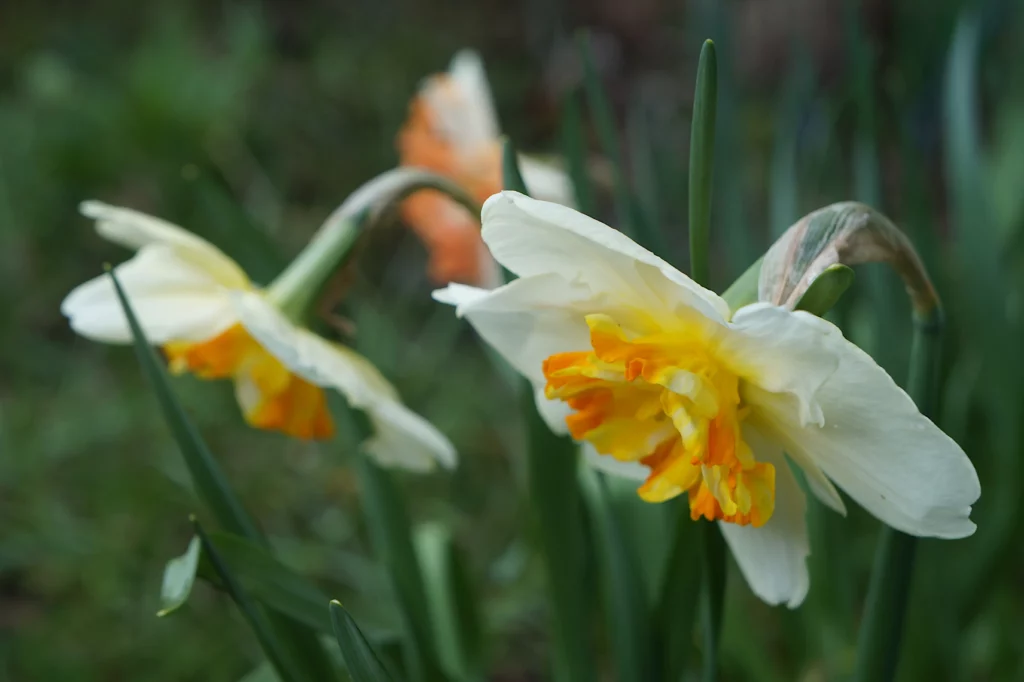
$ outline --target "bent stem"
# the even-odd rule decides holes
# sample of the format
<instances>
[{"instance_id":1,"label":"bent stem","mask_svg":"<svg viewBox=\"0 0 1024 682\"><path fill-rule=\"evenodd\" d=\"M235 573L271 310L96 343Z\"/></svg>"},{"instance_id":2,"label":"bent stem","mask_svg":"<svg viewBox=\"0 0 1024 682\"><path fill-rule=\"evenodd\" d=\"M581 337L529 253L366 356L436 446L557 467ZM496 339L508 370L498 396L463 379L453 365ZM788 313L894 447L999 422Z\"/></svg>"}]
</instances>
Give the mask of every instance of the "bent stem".
<instances>
[{"instance_id":1,"label":"bent stem","mask_svg":"<svg viewBox=\"0 0 1024 682\"><path fill-rule=\"evenodd\" d=\"M904 618L908 600L917 539L887 526L883 528L876 555L859 638L854 680L858 682L888 682L893 679L898 665ZM938 394L938 362L941 337L944 321L941 307L937 303L929 310L914 310L914 329L907 392L914 400L923 414L931 417L935 412Z\"/></svg>"}]
</instances>

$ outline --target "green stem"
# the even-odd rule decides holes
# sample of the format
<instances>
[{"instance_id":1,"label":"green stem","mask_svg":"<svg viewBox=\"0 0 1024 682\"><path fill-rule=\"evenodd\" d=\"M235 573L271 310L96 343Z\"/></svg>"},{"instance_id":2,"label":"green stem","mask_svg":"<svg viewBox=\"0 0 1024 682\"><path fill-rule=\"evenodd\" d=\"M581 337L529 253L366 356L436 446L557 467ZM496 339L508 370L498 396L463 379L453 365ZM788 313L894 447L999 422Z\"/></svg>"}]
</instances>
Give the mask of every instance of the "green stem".
<instances>
[{"instance_id":1,"label":"green stem","mask_svg":"<svg viewBox=\"0 0 1024 682\"><path fill-rule=\"evenodd\" d=\"M704 578L700 604L703 636L703 664L702 681L713 682L717 679L717 654L721 629L726 580L726 555L725 542L717 523L705 523L703 542Z\"/></svg>"},{"instance_id":2,"label":"green stem","mask_svg":"<svg viewBox=\"0 0 1024 682\"><path fill-rule=\"evenodd\" d=\"M717 61L713 41L706 40L701 50L696 81L691 132L689 194L689 223L690 275L699 285L708 286L710 269L709 260L709 242L711 210L717 86ZM703 680L711 682L717 678L717 654L724 599L726 570L724 540L717 525L711 524L703 532L703 584L701 608L704 649Z\"/></svg>"},{"instance_id":3,"label":"green stem","mask_svg":"<svg viewBox=\"0 0 1024 682\"><path fill-rule=\"evenodd\" d=\"M916 538L884 526L877 551L860 632L854 680L858 682L888 682L894 679L899 660L904 619L909 595L916 544ZM929 311L914 311L914 330L907 390L925 416L934 415L938 394L938 364L943 318L942 309L937 304Z\"/></svg>"}]
</instances>

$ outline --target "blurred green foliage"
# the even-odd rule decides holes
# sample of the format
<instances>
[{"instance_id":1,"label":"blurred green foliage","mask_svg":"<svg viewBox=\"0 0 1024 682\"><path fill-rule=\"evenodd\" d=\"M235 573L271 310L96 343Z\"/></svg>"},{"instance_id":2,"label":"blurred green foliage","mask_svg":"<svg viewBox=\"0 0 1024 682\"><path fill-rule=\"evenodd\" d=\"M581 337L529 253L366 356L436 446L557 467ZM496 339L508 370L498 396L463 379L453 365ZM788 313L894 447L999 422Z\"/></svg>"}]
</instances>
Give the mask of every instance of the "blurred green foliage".
<instances>
[{"instance_id":1,"label":"blurred green foliage","mask_svg":"<svg viewBox=\"0 0 1024 682\"><path fill-rule=\"evenodd\" d=\"M224 595L200 583L185 606L158 620L162 566L188 545L195 502L180 457L130 349L96 345L72 335L57 308L67 291L128 254L98 239L75 207L88 197L130 206L177 222L216 242L263 282L273 276L349 191L395 162L393 140L418 82L464 45L482 48L504 127L522 148L557 149L561 101L585 106L574 27L593 26L594 66L610 97L596 122L586 105L584 143L596 155L617 143L629 177L596 184L595 213L614 224L617 210L660 226L671 262L685 264L687 144L696 59L704 37L716 39L720 68L710 284L721 292L789 223L823 204L854 198L874 204L908 232L917 245L950 311L938 422L971 454L983 482L976 537L954 543L920 542L901 680L1011 680L1024 670L1024 545L1020 509L1024 364L1021 355L1024 264L1024 11L1011 1L823 2L812 12L788 0L646 3L629 11L581 2L453 3L386 0L351 3L127 3L103 0L88 4L10 2L0 7L0 457L0 680L238 680L260 663L258 645ZM466 579L483 598L485 668L496 679L535 679L546 667L541 566L529 550L520 399L468 332L428 298L421 247L397 227L375 234L340 312L356 331L352 342L396 382L406 401L452 437L461 452L460 470L449 476L397 477L413 519L441 523L464 554ZM359 504L353 454L246 429L228 386L181 378L174 385L244 502L266 531L279 558L340 599L370 638L385 645L398 626L394 595L375 561ZM851 504L845 520L813 507L812 592L799 612L768 608L752 597L735 570L731 571L720 656L724 680L841 680L852 672L854 640L879 524ZM870 267L833 316L899 380L906 375L911 328L908 307L893 275ZM599 665L615 671L603 639Z\"/></svg>"}]
</instances>

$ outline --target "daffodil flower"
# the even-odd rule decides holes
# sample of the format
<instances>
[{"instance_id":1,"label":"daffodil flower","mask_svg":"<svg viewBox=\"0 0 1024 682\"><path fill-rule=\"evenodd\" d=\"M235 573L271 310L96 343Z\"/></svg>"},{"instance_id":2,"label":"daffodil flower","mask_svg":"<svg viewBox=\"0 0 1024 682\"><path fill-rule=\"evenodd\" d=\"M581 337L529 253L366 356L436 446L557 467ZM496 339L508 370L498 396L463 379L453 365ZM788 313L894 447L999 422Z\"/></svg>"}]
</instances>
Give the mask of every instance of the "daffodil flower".
<instances>
[{"instance_id":1,"label":"daffodil flower","mask_svg":"<svg viewBox=\"0 0 1024 682\"><path fill-rule=\"evenodd\" d=\"M447 73L434 75L426 79L410 108L410 115L397 140L401 165L429 169L454 180L480 204L502 187L502 150L499 125L483 65L477 53L465 50L455 56ZM480 239L478 222L475 216L440 192L420 192L405 201L402 208L403 219L415 230L430 252L429 274L434 281L443 284L453 281L469 283L489 288L500 284L500 273ZM572 203L572 187L567 175L555 165L521 154L519 164L527 186L535 196L565 204Z\"/></svg>"},{"instance_id":2,"label":"daffodil flower","mask_svg":"<svg viewBox=\"0 0 1024 682\"><path fill-rule=\"evenodd\" d=\"M960 447L917 410L913 402L869 356L845 339L834 325L812 315L760 302L731 312L725 301L620 233L569 208L506 192L490 197L483 209L483 238L497 261L520 278L490 292L454 283L434 294L438 300L455 305L481 336L539 389L539 406L553 427L566 430L610 470L643 479L638 495L652 503L687 494L692 517L717 521L749 585L764 601L797 606L810 587L805 558L809 553L804 496L790 465L801 468L813 494L832 509L846 513L836 485L876 517L895 528L914 535L958 539L974 532L969 513L980 492L976 471Z\"/></svg>"},{"instance_id":3,"label":"daffodil flower","mask_svg":"<svg viewBox=\"0 0 1024 682\"><path fill-rule=\"evenodd\" d=\"M238 264L209 242L177 226L139 212L88 201L81 206L83 214L96 220L98 234L138 253L114 269L149 340L162 347L173 373L191 372L204 379L233 379L238 402L249 425L278 432L302 439L327 439L335 432L323 389L337 389L352 406L365 411L375 431L365 445L382 463L425 471L438 463L454 466L455 452L448 440L431 424L404 406L394 388L368 360L346 347L326 340L297 323L306 302L352 240L351 232L338 225L313 240L291 266L265 290L256 286ZM79 286L68 295L60 307L76 332L97 342L128 344L133 338L109 276L103 275Z\"/></svg>"}]
</instances>

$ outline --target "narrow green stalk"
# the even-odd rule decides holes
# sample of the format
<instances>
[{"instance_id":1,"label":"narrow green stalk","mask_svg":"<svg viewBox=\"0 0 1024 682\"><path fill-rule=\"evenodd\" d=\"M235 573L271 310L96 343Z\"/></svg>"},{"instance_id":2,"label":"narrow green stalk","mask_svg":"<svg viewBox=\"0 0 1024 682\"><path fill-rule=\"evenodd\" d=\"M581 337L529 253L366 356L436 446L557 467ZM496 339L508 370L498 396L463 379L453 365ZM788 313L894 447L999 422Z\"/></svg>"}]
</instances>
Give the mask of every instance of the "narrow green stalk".
<instances>
[{"instance_id":1,"label":"narrow green stalk","mask_svg":"<svg viewBox=\"0 0 1024 682\"><path fill-rule=\"evenodd\" d=\"M702 625L703 659L702 678L703 682L714 682L718 679L717 666L717 657L722 621L726 582L726 549L725 542L717 523L704 523L703 536L703 565L704 575L700 606Z\"/></svg>"},{"instance_id":2,"label":"narrow green stalk","mask_svg":"<svg viewBox=\"0 0 1024 682\"><path fill-rule=\"evenodd\" d=\"M713 191L713 170L717 84L716 54L713 42L707 39L701 50L695 89L691 135L689 189L689 219L690 275L699 285L708 286L710 273L709 252L710 219ZM716 524L708 524L703 534L703 588L701 598L701 609L704 651L703 680L711 682L717 678L717 653L725 590L726 565L724 540Z\"/></svg>"},{"instance_id":3,"label":"narrow green stalk","mask_svg":"<svg viewBox=\"0 0 1024 682\"><path fill-rule=\"evenodd\" d=\"M879 541L859 637L854 681L859 682L888 682L894 679L899 660L904 619L909 594L917 539L885 526ZM934 415L938 394L938 362L943 319L942 309L937 305L927 312L915 312L909 376L907 390L925 416Z\"/></svg>"},{"instance_id":4,"label":"narrow green stalk","mask_svg":"<svg viewBox=\"0 0 1024 682\"><path fill-rule=\"evenodd\" d=\"M267 289L267 296L284 314L295 322L302 323L311 303L330 275L337 270L362 233L364 221L357 216L353 216L328 226L314 237L303 250Z\"/></svg>"},{"instance_id":5,"label":"narrow green stalk","mask_svg":"<svg viewBox=\"0 0 1024 682\"><path fill-rule=\"evenodd\" d=\"M577 456L575 444L568 438L554 434L538 413L531 384L523 379L520 392L527 433L527 487L530 500L531 524L539 548L545 576L550 623L553 676L554 682L590 682L597 678L590 638L591 596L588 592L586 552L582 496L577 479ZM512 143L506 139L503 150L504 188L526 193Z\"/></svg>"},{"instance_id":6,"label":"narrow green stalk","mask_svg":"<svg viewBox=\"0 0 1024 682\"><path fill-rule=\"evenodd\" d=\"M277 638L275 630L267 616L255 603L244 590L211 542L196 518L192 517L193 526L202 546L202 551L208 558L218 577L252 629L269 661L283 682L296 682L315 679L304 675L289 651Z\"/></svg>"},{"instance_id":7,"label":"narrow green stalk","mask_svg":"<svg viewBox=\"0 0 1024 682\"><path fill-rule=\"evenodd\" d=\"M690 277L703 286L709 286L709 240L712 200L716 102L717 90L716 55L713 42L707 39L702 48L699 60L694 100L691 133L689 189L689 219Z\"/></svg>"},{"instance_id":8,"label":"narrow green stalk","mask_svg":"<svg viewBox=\"0 0 1024 682\"><path fill-rule=\"evenodd\" d=\"M612 176L612 190L620 230L656 253L666 253L664 238L657 226L652 224L631 191L624 170L625 166L622 157L622 147L611 103L601 82L594 64L589 35L585 30L576 35L584 73L584 88L596 131L605 155L609 159Z\"/></svg>"},{"instance_id":9,"label":"narrow green stalk","mask_svg":"<svg viewBox=\"0 0 1024 682\"><path fill-rule=\"evenodd\" d=\"M561 144L566 163L568 173L572 181L577 210L588 215L594 215L594 205L593 190L587 168L587 154L584 136L581 107L578 91L569 91L562 102Z\"/></svg>"}]
</instances>

